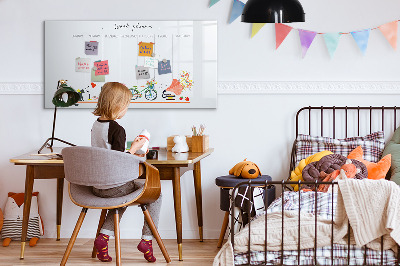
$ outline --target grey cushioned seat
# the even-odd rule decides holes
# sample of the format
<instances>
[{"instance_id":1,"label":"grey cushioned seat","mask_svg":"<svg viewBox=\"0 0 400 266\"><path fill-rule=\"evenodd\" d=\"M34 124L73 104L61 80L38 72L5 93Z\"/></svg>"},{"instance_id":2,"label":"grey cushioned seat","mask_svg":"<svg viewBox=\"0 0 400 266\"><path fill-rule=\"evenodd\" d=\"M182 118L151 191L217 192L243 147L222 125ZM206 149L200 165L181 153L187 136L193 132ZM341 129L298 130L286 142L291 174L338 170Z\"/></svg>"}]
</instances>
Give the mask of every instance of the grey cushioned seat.
<instances>
[{"instance_id":1,"label":"grey cushioned seat","mask_svg":"<svg viewBox=\"0 0 400 266\"><path fill-rule=\"evenodd\" d=\"M143 190L143 188L137 190L132 193L125 196L112 198L103 198L96 196L92 193L92 187L74 184L70 183L70 190L71 198L77 203L81 205L90 206L93 208L99 208L104 207L115 206L123 204L131 201L135 199ZM144 180L135 180L135 182L140 182L144 184Z\"/></svg>"},{"instance_id":2,"label":"grey cushioned seat","mask_svg":"<svg viewBox=\"0 0 400 266\"><path fill-rule=\"evenodd\" d=\"M69 195L71 200L77 205L83 207L63 257L60 265L65 266L88 209L102 209L97 232L96 237L98 236L107 214L107 209L114 209L114 213L113 217L114 221L116 261L117 266L121 266L120 230L119 227L119 217L118 208L133 205L139 205L143 212L146 221L162 252L167 263L171 261L167 251L163 243L156 227L145 205L156 201L161 192L161 188L159 172L155 167L145 162L143 158L123 152L94 147L83 147L75 146L62 149L65 178L69 182ZM140 188L129 194L121 197L107 198L99 197L93 194L92 187L100 188L117 187L133 180L135 180L135 184L138 184ZM145 180L139 179L139 163L143 164ZM93 247L92 254L92 258L96 257L97 250Z\"/></svg>"}]
</instances>

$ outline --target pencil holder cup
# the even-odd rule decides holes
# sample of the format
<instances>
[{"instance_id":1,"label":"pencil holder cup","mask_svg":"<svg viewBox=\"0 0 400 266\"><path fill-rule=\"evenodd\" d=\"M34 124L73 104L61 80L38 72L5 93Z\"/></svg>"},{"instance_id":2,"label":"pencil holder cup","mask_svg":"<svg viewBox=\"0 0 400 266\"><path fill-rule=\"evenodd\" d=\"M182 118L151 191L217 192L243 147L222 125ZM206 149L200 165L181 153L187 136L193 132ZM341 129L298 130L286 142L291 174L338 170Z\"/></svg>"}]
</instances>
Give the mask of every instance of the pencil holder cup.
<instances>
[{"instance_id":1,"label":"pencil holder cup","mask_svg":"<svg viewBox=\"0 0 400 266\"><path fill-rule=\"evenodd\" d=\"M191 151L194 152L204 152L208 150L209 148L209 136L207 135L204 135L200 136L192 136L192 147Z\"/></svg>"}]
</instances>

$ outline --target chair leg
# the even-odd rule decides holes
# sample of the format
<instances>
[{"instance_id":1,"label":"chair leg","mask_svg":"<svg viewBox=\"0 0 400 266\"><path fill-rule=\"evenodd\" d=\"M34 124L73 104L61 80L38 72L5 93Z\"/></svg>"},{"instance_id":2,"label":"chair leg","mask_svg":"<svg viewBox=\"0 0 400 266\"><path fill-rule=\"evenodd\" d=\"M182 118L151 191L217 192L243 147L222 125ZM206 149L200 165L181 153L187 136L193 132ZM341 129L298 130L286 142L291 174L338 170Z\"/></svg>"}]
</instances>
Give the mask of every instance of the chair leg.
<instances>
[{"instance_id":1,"label":"chair leg","mask_svg":"<svg viewBox=\"0 0 400 266\"><path fill-rule=\"evenodd\" d=\"M150 214L145 205L140 205L144 214L145 219L149 226L151 230L153 235L155 238L164 257L167 263L170 263L171 261L171 260L167 251L164 245L156 227L152 219Z\"/></svg>"},{"instance_id":2,"label":"chair leg","mask_svg":"<svg viewBox=\"0 0 400 266\"><path fill-rule=\"evenodd\" d=\"M97 238L103 225L105 221L105 218L107 213L107 209L102 209L102 211L100 217L97 231L96 236L95 240ZM92 257L92 258L96 258L97 251L94 245L93 244Z\"/></svg>"},{"instance_id":3,"label":"chair leg","mask_svg":"<svg viewBox=\"0 0 400 266\"><path fill-rule=\"evenodd\" d=\"M224 238L228 224L229 220L229 211L226 211L225 214L221 229L219 240L217 246L217 248L221 248L223 240L224 240Z\"/></svg>"},{"instance_id":4,"label":"chair leg","mask_svg":"<svg viewBox=\"0 0 400 266\"><path fill-rule=\"evenodd\" d=\"M115 243L116 261L116 265L119 266L121 265L121 254L120 239L120 235L119 218L119 214L118 209L115 209L114 220L114 225Z\"/></svg>"},{"instance_id":5,"label":"chair leg","mask_svg":"<svg viewBox=\"0 0 400 266\"><path fill-rule=\"evenodd\" d=\"M63 266L65 265L71 252L73 246L78 234L84 219L87 212L87 208L82 208L82 210L75 227L69 242L63 257L61 262L60 265Z\"/></svg>"}]
</instances>

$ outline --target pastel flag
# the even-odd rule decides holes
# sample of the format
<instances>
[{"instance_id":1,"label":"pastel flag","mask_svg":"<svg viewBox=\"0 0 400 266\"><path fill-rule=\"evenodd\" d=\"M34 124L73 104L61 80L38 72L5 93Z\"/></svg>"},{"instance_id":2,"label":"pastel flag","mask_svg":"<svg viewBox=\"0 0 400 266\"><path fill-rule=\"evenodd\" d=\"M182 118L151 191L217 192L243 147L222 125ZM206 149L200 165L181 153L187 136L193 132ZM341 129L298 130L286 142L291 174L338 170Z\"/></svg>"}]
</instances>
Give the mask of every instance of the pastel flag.
<instances>
[{"instance_id":1,"label":"pastel flag","mask_svg":"<svg viewBox=\"0 0 400 266\"><path fill-rule=\"evenodd\" d=\"M221 0L210 0L209 7L213 6L215 4Z\"/></svg>"},{"instance_id":2,"label":"pastel flag","mask_svg":"<svg viewBox=\"0 0 400 266\"><path fill-rule=\"evenodd\" d=\"M331 57L332 58L337 48L339 41L340 38L342 34L338 33L324 33L323 36L329 53Z\"/></svg>"},{"instance_id":3,"label":"pastel flag","mask_svg":"<svg viewBox=\"0 0 400 266\"><path fill-rule=\"evenodd\" d=\"M275 23L276 42L276 49L278 49L278 48L290 32L292 29L293 28L284 24L279 23Z\"/></svg>"},{"instance_id":4,"label":"pastel flag","mask_svg":"<svg viewBox=\"0 0 400 266\"><path fill-rule=\"evenodd\" d=\"M253 38L266 23L253 23L252 26L252 31L251 38Z\"/></svg>"},{"instance_id":5,"label":"pastel flag","mask_svg":"<svg viewBox=\"0 0 400 266\"><path fill-rule=\"evenodd\" d=\"M301 41L302 51L302 58L304 58L315 37L317 33L317 32L310 31L299 29L300 43Z\"/></svg>"},{"instance_id":6,"label":"pastel flag","mask_svg":"<svg viewBox=\"0 0 400 266\"><path fill-rule=\"evenodd\" d=\"M240 16L241 16L243 9L245 5L244 3L238 0L233 0L233 3L230 17L229 22L230 23L231 23L235 20Z\"/></svg>"},{"instance_id":7,"label":"pastel flag","mask_svg":"<svg viewBox=\"0 0 400 266\"><path fill-rule=\"evenodd\" d=\"M370 33L370 29L368 29L364 30L351 32L352 35L363 55L364 55L366 51L368 44L369 37Z\"/></svg>"},{"instance_id":8,"label":"pastel flag","mask_svg":"<svg viewBox=\"0 0 400 266\"><path fill-rule=\"evenodd\" d=\"M398 25L398 21L392 21L394 22L387 23L378 27L393 48L395 51L397 47L397 37Z\"/></svg>"}]
</instances>

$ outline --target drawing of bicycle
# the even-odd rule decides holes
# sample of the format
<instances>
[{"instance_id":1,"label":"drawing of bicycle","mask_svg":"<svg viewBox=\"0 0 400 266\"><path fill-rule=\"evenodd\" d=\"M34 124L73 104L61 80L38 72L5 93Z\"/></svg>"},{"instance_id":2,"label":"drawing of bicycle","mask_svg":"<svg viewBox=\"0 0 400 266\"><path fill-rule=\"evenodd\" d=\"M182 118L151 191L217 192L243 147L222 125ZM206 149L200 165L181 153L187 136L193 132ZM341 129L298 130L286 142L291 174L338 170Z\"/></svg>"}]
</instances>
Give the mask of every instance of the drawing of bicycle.
<instances>
[{"instance_id":1,"label":"drawing of bicycle","mask_svg":"<svg viewBox=\"0 0 400 266\"><path fill-rule=\"evenodd\" d=\"M152 101L156 99L157 97L157 92L154 88L156 82L153 80L150 81L146 82L146 87L140 91L139 90L137 87L138 86L132 86L134 87L129 89L131 90L133 97L132 95L132 100L135 100L142 97L143 94L142 93L144 92L145 99L149 101Z\"/></svg>"}]
</instances>

